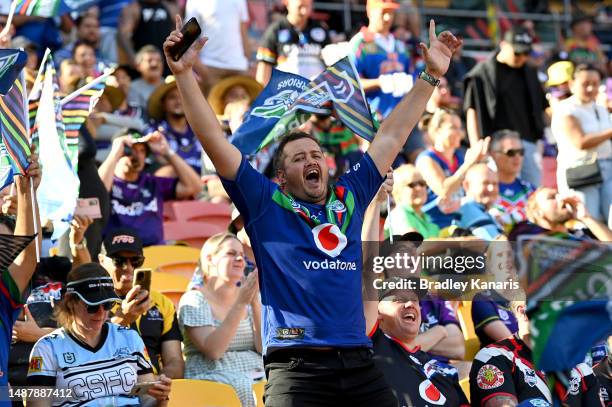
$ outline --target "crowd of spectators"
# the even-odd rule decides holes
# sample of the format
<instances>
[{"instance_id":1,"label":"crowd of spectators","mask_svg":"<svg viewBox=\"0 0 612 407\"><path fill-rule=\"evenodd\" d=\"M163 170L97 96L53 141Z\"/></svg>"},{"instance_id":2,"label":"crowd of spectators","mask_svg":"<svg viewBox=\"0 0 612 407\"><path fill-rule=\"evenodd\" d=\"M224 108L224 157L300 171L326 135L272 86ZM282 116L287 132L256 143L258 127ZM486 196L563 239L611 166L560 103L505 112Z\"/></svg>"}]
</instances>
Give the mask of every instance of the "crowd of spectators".
<instances>
[{"instance_id":1,"label":"crowd of spectators","mask_svg":"<svg viewBox=\"0 0 612 407\"><path fill-rule=\"evenodd\" d=\"M198 20L208 40L193 68L202 94L206 96L226 138L236 131L253 101L270 80L273 67L313 79L340 56L351 56L375 122L384 123L426 67L416 22L405 12L411 1L367 0L363 27L356 27L339 43L341 29L314 17L312 0L285 0L286 16L273 13L262 38L252 39L247 1L91 0L89 9L55 18L16 16L6 38L0 38L3 47L20 47L27 51L26 79L31 87L46 47L51 48L62 94L68 94L113 68L104 91L79 133L80 198L99 198L101 219L75 216L68 233L58 242L48 242L49 224L42 219L43 236L56 255L43 254L31 279L14 276L25 267L22 259L10 273L20 295L29 287L28 299L12 298L26 304L13 327L8 372L0 372L13 385L76 385L66 377L85 375L88 363L112 374L125 366L133 377L121 379L132 383L159 380L140 401L166 405L172 379L204 379L232 385L244 406L255 406L251 385L265 377L262 355L262 301L258 283L261 272L252 249L259 244L245 230L244 217L235 208L228 232L211 236L202 248L199 264L177 308L163 294L134 284L134 270L144 265L143 247L170 244L164 236L164 203L180 199L232 203L221 184L237 197L242 192L220 174L201 145L162 47L175 25L175 14ZM612 242L612 69L593 30L593 17L576 9L564 41L540 63L533 21L515 21L485 58L473 59L459 47L419 121L393 163L393 174L370 206L362 225L372 241L399 235L414 241L515 241L521 236L545 236L576 241ZM397 397L415 405L442 400L434 405L468 405L458 380L469 376L472 405L492 406L550 396L543 376L533 368L524 304L493 290L475 295L470 318L482 348L471 366L463 364L465 345L456 303L425 292L395 292L389 289L364 306L368 333L374 345L374 359ZM314 115L299 128L325 151L330 180L335 180L363 158L369 143L355 136L336 116ZM28 177L1 191L0 231L33 234L24 227L24 216L31 217L29 183L40 179L37 163ZM582 387L562 395L571 406L593 406L612 379L605 367L612 360L605 354L577 367ZM252 166L266 175L279 176L275 145L250 158ZM137 405L136 395L107 385L106 401L116 405ZM0 13L7 14L9 1L0 0ZM553 163L551 173L542 170L545 161ZM96 398L92 388L81 400ZM87 291L84 281L99 288Z\"/></svg>"}]
</instances>

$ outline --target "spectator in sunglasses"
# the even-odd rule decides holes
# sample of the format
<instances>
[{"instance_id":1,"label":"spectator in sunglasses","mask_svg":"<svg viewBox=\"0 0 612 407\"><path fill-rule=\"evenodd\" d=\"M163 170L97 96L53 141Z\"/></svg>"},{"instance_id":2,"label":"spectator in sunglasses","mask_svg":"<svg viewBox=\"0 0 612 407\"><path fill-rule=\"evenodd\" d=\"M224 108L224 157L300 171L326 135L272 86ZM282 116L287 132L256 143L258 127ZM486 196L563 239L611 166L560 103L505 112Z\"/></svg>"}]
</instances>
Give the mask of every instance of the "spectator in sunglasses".
<instances>
[{"instance_id":1,"label":"spectator in sunglasses","mask_svg":"<svg viewBox=\"0 0 612 407\"><path fill-rule=\"evenodd\" d=\"M525 151L519 134L515 131L504 129L496 132L492 135L491 150L491 154L495 162L497 168L499 180L499 199L491 208L490 212L500 223L506 232L510 231L514 225L527 219L526 211L527 201L530 195L535 189L532 184L520 178L520 174L523 163Z\"/></svg>"},{"instance_id":2,"label":"spectator in sunglasses","mask_svg":"<svg viewBox=\"0 0 612 407\"><path fill-rule=\"evenodd\" d=\"M120 299L113 289L113 281L98 263L86 263L68 273L66 287L62 301L56 304L54 311L56 319L60 328L41 338L34 346L30 358L27 386L49 386L70 389L70 400L46 399L29 400L27 405L46 406L63 404L96 405L149 405L166 406L172 380L163 375L156 379L152 375L152 367L143 342L137 332L118 326L107 321L110 309ZM158 380L140 400L129 393L138 382L148 382Z\"/></svg>"},{"instance_id":3,"label":"spectator in sunglasses","mask_svg":"<svg viewBox=\"0 0 612 407\"><path fill-rule=\"evenodd\" d=\"M114 288L121 300L121 305L113 308L111 322L131 328L139 332L146 346L148 354L151 359L153 373L158 374L162 373L171 378L183 378L184 364L181 351L182 338L178 325L175 308L172 302L162 294L156 291L148 291L139 285L134 285L134 270L141 267L144 261L142 240L133 229L118 229L108 233L103 243L102 252L99 257L100 263L112 278Z\"/></svg>"},{"instance_id":4,"label":"spectator in sunglasses","mask_svg":"<svg viewBox=\"0 0 612 407\"><path fill-rule=\"evenodd\" d=\"M527 64L532 50L533 38L524 27L514 27L505 33L499 47L499 52L488 59L478 64L467 74L464 82L465 88L463 108L466 114L469 141L472 146L480 139L502 129L516 130L520 135L526 152L521 173L521 177L536 186L540 184L541 170L535 159L537 152L536 143L543 138L545 125L544 112L548 105L544 92L538 78L536 69Z\"/></svg>"},{"instance_id":5,"label":"spectator in sunglasses","mask_svg":"<svg viewBox=\"0 0 612 407\"><path fill-rule=\"evenodd\" d=\"M401 235L411 232L419 232L425 239L439 237L440 229L422 209L427 200L427 184L418 170L414 165L409 164L405 164L396 169L394 172L395 183L393 189L393 197L396 205L387 218L384 231L385 238L389 237L391 230L394 234Z\"/></svg>"}]
</instances>

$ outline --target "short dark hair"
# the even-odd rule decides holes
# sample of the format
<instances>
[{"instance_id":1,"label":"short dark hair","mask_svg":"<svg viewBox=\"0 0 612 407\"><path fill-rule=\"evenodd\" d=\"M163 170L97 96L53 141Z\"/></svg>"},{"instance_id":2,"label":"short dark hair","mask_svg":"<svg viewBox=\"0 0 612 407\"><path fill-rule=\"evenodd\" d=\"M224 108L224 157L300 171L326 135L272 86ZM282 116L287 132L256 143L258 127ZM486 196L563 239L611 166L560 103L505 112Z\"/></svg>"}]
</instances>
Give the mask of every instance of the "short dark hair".
<instances>
[{"instance_id":1,"label":"short dark hair","mask_svg":"<svg viewBox=\"0 0 612 407\"><path fill-rule=\"evenodd\" d=\"M95 55L95 47L90 43L86 41L81 40L77 40L74 45L74 46L72 50L72 59L74 59L76 51L79 46L84 45L90 47L94 52Z\"/></svg>"},{"instance_id":2,"label":"short dark hair","mask_svg":"<svg viewBox=\"0 0 612 407\"><path fill-rule=\"evenodd\" d=\"M514 139L521 140L520 134L516 131L509 129L502 129L494 132L491 136L490 152L498 151L498 147L502 140L509 138L510 139Z\"/></svg>"},{"instance_id":3,"label":"short dark hair","mask_svg":"<svg viewBox=\"0 0 612 407\"><path fill-rule=\"evenodd\" d=\"M76 27L80 27L85 20L89 18L90 19L92 19L98 23L99 26L99 22L98 20L94 15L90 14L84 14L79 16L78 16L75 21L75 23Z\"/></svg>"},{"instance_id":4,"label":"short dark hair","mask_svg":"<svg viewBox=\"0 0 612 407\"><path fill-rule=\"evenodd\" d=\"M578 64L575 68L572 77L574 79L576 78L578 73L586 71L592 71L597 72L601 80L602 78L603 80L604 76L602 72L601 72L599 68L592 64Z\"/></svg>"},{"instance_id":5,"label":"short dark hair","mask_svg":"<svg viewBox=\"0 0 612 407\"><path fill-rule=\"evenodd\" d=\"M284 150L285 146L289 143L300 139L307 138L313 140L320 148L321 146L318 140L312 134L301 131L294 131L285 136L281 139L276 151L274 155L273 162L274 173L276 174L279 170L283 168L284 154Z\"/></svg>"}]
</instances>

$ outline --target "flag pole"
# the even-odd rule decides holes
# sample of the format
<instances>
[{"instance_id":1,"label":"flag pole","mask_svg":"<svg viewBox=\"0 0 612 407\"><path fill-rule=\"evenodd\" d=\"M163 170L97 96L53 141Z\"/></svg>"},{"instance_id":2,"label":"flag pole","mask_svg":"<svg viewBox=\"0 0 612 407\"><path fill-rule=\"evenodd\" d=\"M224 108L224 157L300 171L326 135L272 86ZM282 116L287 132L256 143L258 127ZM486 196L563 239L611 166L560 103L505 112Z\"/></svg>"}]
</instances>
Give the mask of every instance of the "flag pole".
<instances>
[{"instance_id":1,"label":"flag pole","mask_svg":"<svg viewBox=\"0 0 612 407\"><path fill-rule=\"evenodd\" d=\"M390 196L388 192L387 194L387 198L386 202L387 206L387 217L389 220L388 225L389 229L389 233L390 243L393 244L393 237L392 222L390 221L390 217L391 207Z\"/></svg>"},{"instance_id":2,"label":"flag pole","mask_svg":"<svg viewBox=\"0 0 612 407\"><path fill-rule=\"evenodd\" d=\"M0 33L0 37L7 35L10 29L10 27L12 23L13 16L17 6L18 0L13 0L10 6L10 10L7 18L5 27L3 29Z\"/></svg>"},{"instance_id":3,"label":"flag pole","mask_svg":"<svg viewBox=\"0 0 612 407\"><path fill-rule=\"evenodd\" d=\"M32 96L37 90L35 87L37 84L39 88L40 87L42 86L41 79L40 79L43 74L44 67L46 66L46 62L51 52L49 48L46 48L45 52L42 59L41 58L41 63L34 82L34 85L31 90L29 95L28 96L28 100L30 100Z\"/></svg>"},{"instance_id":4,"label":"flag pole","mask_svg":"<svg viewBox=\"0 0 612 407\"><path fill-rule=\"evenodd\" d=\"M36 236L35 240L36 254L36 258L38 264L40 261L40 250L38 242L38 225L36 213L37 213L36 204L34 185L33 179L30 178L31 199L32 201L32 208L34 228L34 232Z\"/></svg>"},{"instance_id":5,"label":"flag pole","mask_svg":"<svg viewBox=\"0 0 612 407\"><path fill-rule=\"evenodd\" d=\"M104 80L114 72L114 68L106 70L104 74L98 77L92 81L86 84L82 87L76 90L62 99L61 98L60 105L63 106L78 96L85 91L93 87Z\"/></svg>"}]
</instances>

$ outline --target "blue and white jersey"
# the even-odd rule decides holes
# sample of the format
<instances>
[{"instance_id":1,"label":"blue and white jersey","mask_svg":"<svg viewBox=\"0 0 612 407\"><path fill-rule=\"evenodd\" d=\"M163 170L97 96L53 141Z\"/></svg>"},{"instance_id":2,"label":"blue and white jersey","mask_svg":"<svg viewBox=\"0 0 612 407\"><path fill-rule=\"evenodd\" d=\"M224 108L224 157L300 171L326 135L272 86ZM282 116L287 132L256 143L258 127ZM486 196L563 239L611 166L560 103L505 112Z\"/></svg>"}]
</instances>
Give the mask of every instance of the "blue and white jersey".
<instances>
[{"instance_id":1,"label":"blue and white jersey","mask_svg":"<svg viewBox=\"0 0 612 407\"><path fill-rule=\"evenodd\" d=\"M366 153L350 172L340 177L334 188L339 200L323 205L311 204L295 200L292 205L305 207L320 224L313 228L291 209L277 204L274 198L280 194L279 186L266 178L243 159L234 181L222 180L226 190L243 217L259 270L259 283L262 301L262 340L265 353L273 348L292 347L319 347L323 346L344 347L371 346L365 330L362 300L362 267L361 234L364 212L384 180L370 156ZM350 221L343 223L344 233L338 226L329 224L325 214L328 209ZM342 200L343 193L353 199Z\"/></svg>"},{"instance_id":2,"label":"blue and white jersey","mask_svg":"<svg viewBox=\"0 0 612 407\"><path fill-rule=\"evenodd\" d=\"M52 406L122 406L141 405L138 397L128 395L137 381L139 375L153 372L142 340L136 331L107 322L103 327L99 346L93 348L77 339L62 327L43 337L35 344L31 354L28 373L28 385L41 386L54 386L59 389L68 389L66 393L71 392L73 399L54 399Z\"/></svg>"}]
</instances>

